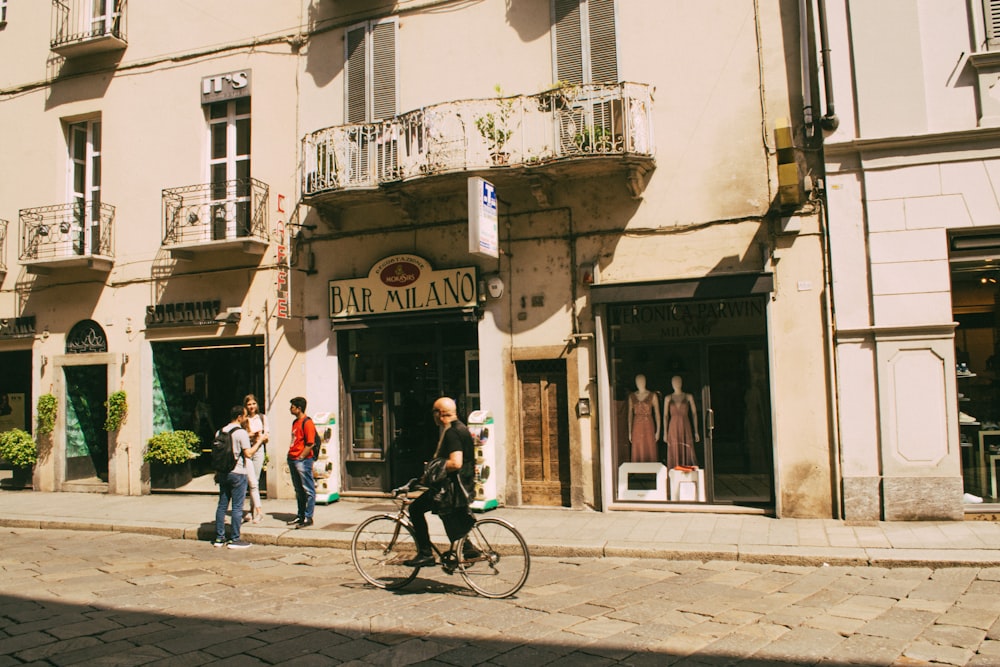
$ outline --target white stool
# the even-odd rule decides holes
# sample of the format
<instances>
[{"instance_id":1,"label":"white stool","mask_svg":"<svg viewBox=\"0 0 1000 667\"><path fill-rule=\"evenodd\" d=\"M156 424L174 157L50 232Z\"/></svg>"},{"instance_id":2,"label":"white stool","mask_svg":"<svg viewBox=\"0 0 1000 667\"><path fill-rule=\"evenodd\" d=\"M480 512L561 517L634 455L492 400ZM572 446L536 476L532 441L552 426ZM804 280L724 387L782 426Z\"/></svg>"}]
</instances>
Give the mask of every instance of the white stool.
<instances>
[{"instance_id":1,"label":"white stool","mask_svg":"<svg viewBox=\"0 0 1000 667\"><path fill-rule=\"evenodd\" d=\"M670 501L696 501L705 502L706 498L703 468L689 471L676 469L671 469L668 474L670 485Z\"/></svg>"}]
</instances>

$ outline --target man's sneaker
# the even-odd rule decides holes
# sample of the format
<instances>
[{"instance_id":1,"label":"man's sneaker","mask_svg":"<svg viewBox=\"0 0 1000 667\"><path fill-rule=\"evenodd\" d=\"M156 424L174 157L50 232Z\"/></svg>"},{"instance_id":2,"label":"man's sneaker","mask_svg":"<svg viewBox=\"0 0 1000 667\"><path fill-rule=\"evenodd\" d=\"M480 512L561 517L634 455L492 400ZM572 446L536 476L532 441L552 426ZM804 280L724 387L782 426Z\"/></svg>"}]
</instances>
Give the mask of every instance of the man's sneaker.
<instances>
[{"instance_id":1,"label":"man's sneaker","mask_svg":"<svg viewBox=\"0 0 1000 667\"><path fill-rule=\"evenodd\" d=\"M408 567L427 567L436 565L436 561L434 555L430 553L418 553L414 558L404 561L403 564Z\"/></svg>"},{"instance_id":2,"label":"man's sneaker","mask_svg":"<svg viewBox=\"0 0 1000 667\"><path fill-rule=\"evenodd\" d=\"M227 546L230 549L245 549L250 547L252 543L249 543L241 539L229 542Z\"/></svg>"},{"instance_id":3,"label":"man's sneaker","mask_svg":"<svg viewBox=\"0 0 1000 667\"><path fill-rule=\"evenodd\" d=\"M228 540L224 540L214 539L211 543L213 547L220 548L225 546L229 543Z\"/></svg>"},{"instance_id":4,"label":"man's sneaker","mask_svg":"<svg viewBox=\"0 0 1000 667\"><path fill-rule=\"evenodd\" d=\"M292 526L296 526L304 521L304 519L297 517L295 519L287 521L285 525Z\"/></svg>"},{"instance_id":5,"label":"man's sneaker","mask_svg":"<svg viewBox=\"0 0 1000 667\"><path fill-rule=\"evenodd\" d=\"M295 527L297 529L308 527L314 525L314 520L311 518L307 518L298 523Z\"/></svg>"}]
</instances>

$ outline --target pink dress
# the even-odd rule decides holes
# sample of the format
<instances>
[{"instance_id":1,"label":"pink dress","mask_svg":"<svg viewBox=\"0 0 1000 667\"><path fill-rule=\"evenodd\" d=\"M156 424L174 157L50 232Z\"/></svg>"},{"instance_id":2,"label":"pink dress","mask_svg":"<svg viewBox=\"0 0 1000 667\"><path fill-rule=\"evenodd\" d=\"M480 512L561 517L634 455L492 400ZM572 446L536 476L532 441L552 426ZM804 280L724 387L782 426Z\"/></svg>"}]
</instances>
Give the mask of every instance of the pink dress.
<instances>
[{"instance_id":1,"label":"pink dress","mask_svg":"<svg viewBox=\"0 0 1000 667\"><path fill-rule=\"evenodd\" d=\"M694 442L690 406L686 399L679 402L670 397L667 402L668 418L665 437L667 444L667 467L672 468L679 465L684 466L697 466L698 464L694 449Z\"/></svg>"},{"instance_id":2,"label":"pink dress","mask_svg":"<svg viewBox=\"0 0 1000 667\"><path fill-rule=\"evenodd\" d=\"M655 392L649 392L645 399L640 400L633 394L629 394L629 400L632 407L633 418L631 432L631 462L657 462L657 455L656 438L655 434L656 426L653 414L653 401L657 400Z\"/></svg>"}]
</instances>

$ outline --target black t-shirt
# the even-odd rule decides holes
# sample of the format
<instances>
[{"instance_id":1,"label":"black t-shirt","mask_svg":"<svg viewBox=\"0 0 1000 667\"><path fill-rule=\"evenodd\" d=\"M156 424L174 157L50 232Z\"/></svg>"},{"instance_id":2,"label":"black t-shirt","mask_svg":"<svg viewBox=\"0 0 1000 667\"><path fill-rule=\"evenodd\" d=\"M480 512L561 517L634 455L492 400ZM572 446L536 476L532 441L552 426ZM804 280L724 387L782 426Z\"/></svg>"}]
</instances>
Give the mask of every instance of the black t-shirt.
<instances>
[{"instance_id":1,"label":"black t-shirt","mask_svg":"<svg viewBox=\"0 0 1000 667\"><path fill-rule=\"evenodd\" d=\"M459 475L465 489L471 491L473 487L475 453L472 435L465 424L456 419L444 433L439 451L439 457L448 458L452 452L459 451L463 452L463 465Z\"/></svg>"}]
</instances>

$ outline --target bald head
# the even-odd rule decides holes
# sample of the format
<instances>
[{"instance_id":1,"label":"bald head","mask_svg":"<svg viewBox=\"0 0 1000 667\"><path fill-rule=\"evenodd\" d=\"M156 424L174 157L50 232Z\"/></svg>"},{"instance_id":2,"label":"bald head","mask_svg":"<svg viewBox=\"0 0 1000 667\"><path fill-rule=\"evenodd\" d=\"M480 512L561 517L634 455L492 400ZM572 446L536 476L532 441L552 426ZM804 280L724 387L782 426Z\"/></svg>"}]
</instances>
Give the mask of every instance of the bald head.
<instances>
[{"instance_id":1,"label":"bald head","mask_svg":"<svg viewBox=\"0 0 1000 667\"><path fill-rule=\"evenodd\" d=\"M457 407L455 401L448 397L441 397L434 402L433 407L435 417L439 424L445 425L449 424L453 421L457 420Z\"/></svg>"}]
</instances>

